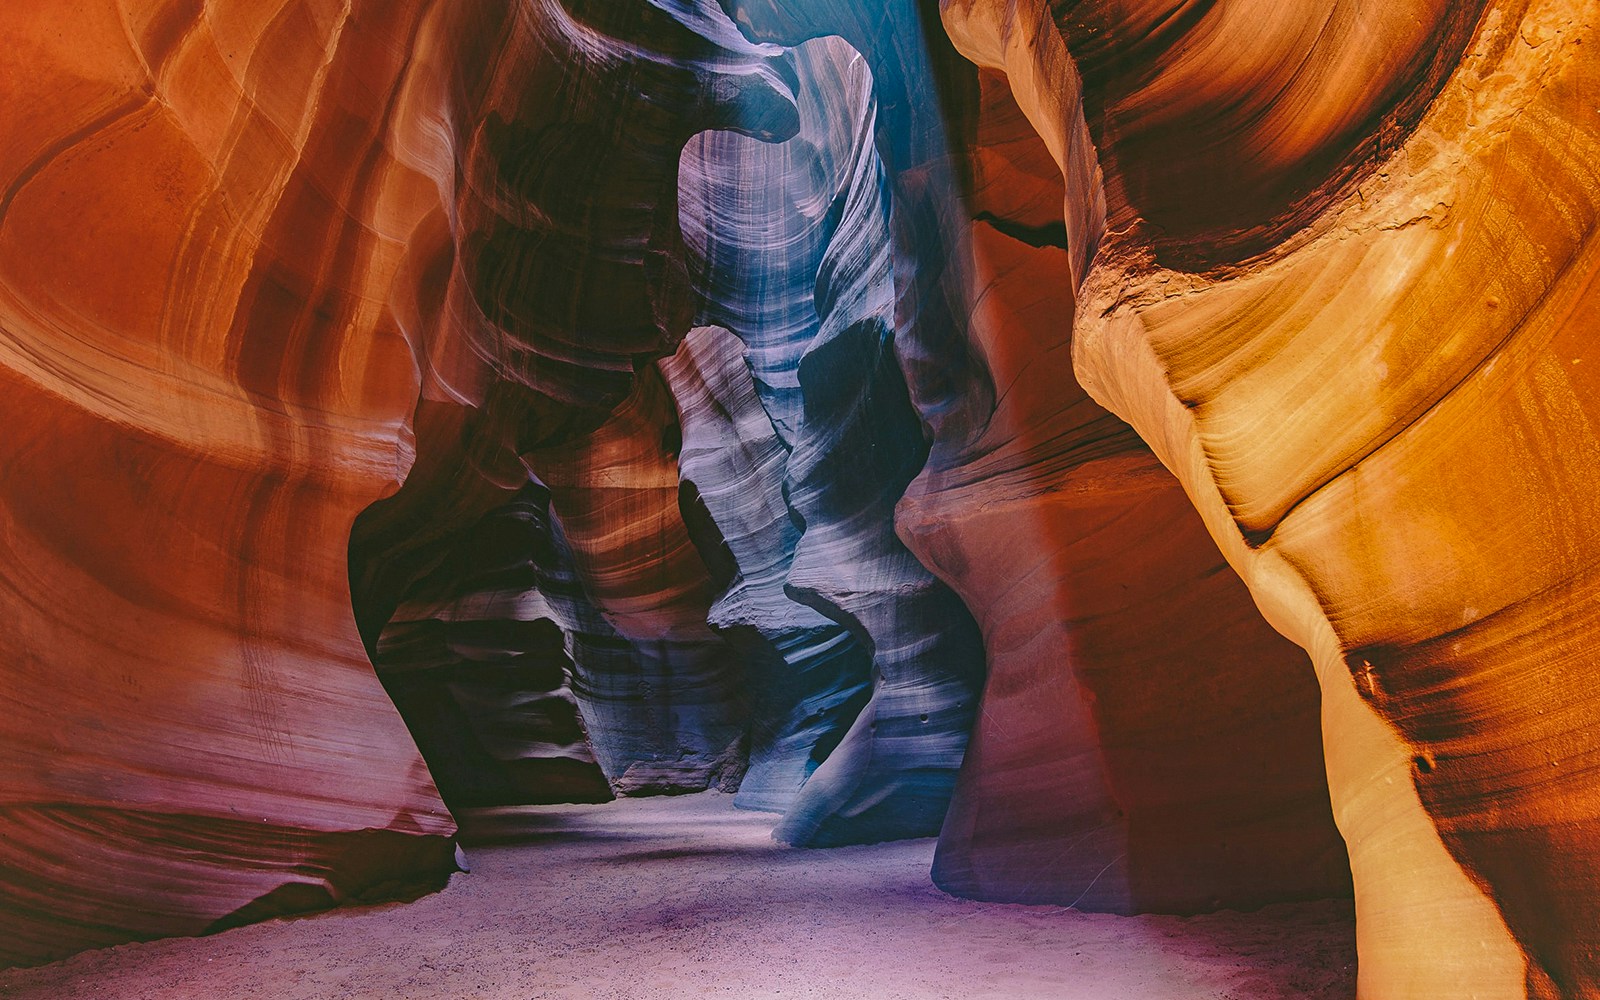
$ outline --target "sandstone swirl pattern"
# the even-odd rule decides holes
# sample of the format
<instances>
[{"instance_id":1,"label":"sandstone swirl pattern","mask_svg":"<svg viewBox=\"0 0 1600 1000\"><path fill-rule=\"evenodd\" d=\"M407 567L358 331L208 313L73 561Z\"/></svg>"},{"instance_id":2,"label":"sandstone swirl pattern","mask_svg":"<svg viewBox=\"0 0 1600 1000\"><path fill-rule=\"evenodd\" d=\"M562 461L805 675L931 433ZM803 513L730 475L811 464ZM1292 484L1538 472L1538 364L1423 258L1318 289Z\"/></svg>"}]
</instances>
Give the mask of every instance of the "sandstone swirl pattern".
<instances>
[{"instance_id":1,"label":"sandstone swirl pattern","mask_svg":"<svg viewBox=\"0 0 1600 1000\"><path fill-rule=\"evenodd\" d=\"M115 5L8 11L5 30L17 47L3 192L3 351L12 451L7 460L7 602L20 626L7 634L7 698L47 709L8 717L7 958L28 961L126 937L179 932L349 897L396 878L435 884L451 867L451 821L413 744L361 652L356 621L385 669L403 669L406 626L498 632L496 656L559 659L551 635L519 626L554 622L598 764L623 791L697 786L737 778L748 734L746 673L733 645L706 622L721 586L684 521L674 407L649 360L672 351L698 311L677 223L681 147L707 128L778 141L798 129L792 66L781 48L748 42L714 3L476 3ZM468 611L472 573L450 573L486 520L513 514L529 488L546 488L572 570ZM902 403L897 460L877 494L872 536L894 549L889 511L923 444ZM965 733L959 720L933 727L944 735L914 830L936 828ZM851 680L828 726L797 729L803 758L854 718ZM856 800L848 783L806 813L818 825ZM893 382L886 324L868 322L863 334ZM522 744L499 746L497 767L542 754L524 728ZM905 638L886 620L879 657L891 663ZM894 572L940 589L901 549ZM859 736L853 759L897 775ZM835 287L873 289L851 261ZM961 627L962 611L947 593L940 627ZM894 832L870 821L836 840ZM521 692L558 689L530 674ZM89 224L90 238L70 238L74 217Z\"/></svg>"},{"instance_id":2,"label":"sandstone swirl pattern","mask_svg":"<svg viewBox=\"0 0 1600 1000\"><path fill-rule=\"evenodd\" d=\"M1355 889L1364 998L1600 997L1600 705L1593 685L1600 518L1596 218L1600 211L1600 9L1593 0L1352 3L975 0L739 0L49 1L0 9L0 529L0 962L31 962L130 938L187 933L441 882L454 867L450 807L740 786L740 804L784 811L779 836L813 847L942 831L935 879L959 893L1112 910L1195 910Z\"/></svg>"},{"instance_id":3,"label":"sandstone swirl pattern","mask_svg":"<svg viewBox=\"0 0 1600 1000\"><path fill-rule=\"evenodd\" d=\"M959 592L983 628L989 667L982 712L941 838L933 878L947 891L989 899L1060 904L1111 912L1190 912L1347 892L1348 864L1331 817L1319 745L1316 688L1303 653L1266 627L1177 484L1128 426L1097 406L1076 383L1071 367L1072 294L1059 173L999 78L986 72L981 79L971 157L968 335L998 387L995 407L980 423L952 424L899 508L901 532L921 558Z\"/></svg>"},{"instance_id":4,"label":"sandstone swirl pattern","mask_svg":"<svg viewBox=\"0 0 1600 1000\"><path fill-rule=\"evenodd\" d=\"M703 511L703 533L713 566L720 555L729 586L710 610L708 621L736 647L744 663L750 702L748 769L739 785L736 805L785 813L792 807L803 786L841 740L870 694L868 654L845 627L787 596L784 586L800 532L783 500L782 477L788 454L755 392L741 342L725 329L704 326L692 331L674 358L660 362L677 400L683 423L682 478L690 508Z\"/></svg>"},{"instance_id":5,"label":"sandstone swirl pattern","mask_svg":"<svg viewBox=\"0 0 1600 1000\"><path fill-rule=\"evenodd\" d=\"M409 229L429 206L388 147L383 109L401 94L422 13L414 4L390 4L380 16L334 4L283 5L8 5L0 15L9 53L0 173L0 365L4 503L0 507L3 692L0 867L0 958L33 961L137 936L198 932L235 914L324 904L398 877L438 882L451 867L453 826L408 735L365 658L350 615L344 548L354 516L393 485L409 461L399 433L415 396L414 354L384 306Z\"/></svg>"},{"instance_id":6,"label":"sandstone swirl pattern","mask_svg":"<svg viewBox=\"0 0 1600 1000\"><path fill-rule=\"evenodd\" d=\"M1272 622L1311 652L1322 684L1325 745L1335 812L1350 848L1357 895L1363 996L1594 996L1597 990L1595 712L1589 615L1595 554L1592 347L1594 330L1596 10L1593 4L1457 4L1200 7L1163 20L1155 5L1079 4L1047 16L1042 3L949 2L946 27L973 59L1002 70L1070 179L1066 218L1082 259L1098 253L1081 289L1074 362L1086 389L1137 429L1188 488L1209 528ZM1276 195L1258 203L1218 176L1230 145L1243 153L1237 171ZM1201 153L1192 160L1159 155L1157 136L1194 136Z\"/></svg>"},{"instance_id":7,"label":"sandstone swirl pattern","mask_svg":"<svg viewBox=\"0 0 1600 1000\"><path fill-rule=\"evenodd\" d=\"M1071 270L1061 218L1062 187L1035 137L992 77L982 90L975 73L930 33L917 4L738 4L732 12L755 36L788 44L837 35L861 51L879 105L873 147L884 169L889 232L866 243L892 249L880 289L892 292L896 359L931 450L896 509L896 534L976 613L990 673L970 754L943 829L936 879L952 892L1116 910L1165 909L1179 912L1342 891L1347 867L1331 821L1315 738L1316 695L1302 658L1263 626L1174 483L1126 426L1087 400L1070 373ZM747 198L704 199L748 212L771 186ZM757 352L751 366L760 377L772 363ZM687 234L707 213L685 212Z\"/></svg>"},{"instance_id":8,"label":"sandstone swirl pattern","mask_svg":"<svg viewBox=\"0 0 1600 1000\"><path fill-rule=\"evenodd\" d=\"M17 710L5 721L4 958L35 961L78 948L322 904L398 879L436 885L452 867L452 823L406 730L365 658L350 611L346 550L355 516L407 476L416 443L419 477L387 526L406 541L418 511L436 537L463 531L529 481L520 454L539 447L556 474L574 461L550 450L599 426L632 391L635 355L666 352L687 327L687 288L673 273L678 152L701 129L732 126L772 138L793 126L793 105L770 52L747 43L713 5L666 10L646 4L219 3L55 4L7 8L6 139L0 173L0 355L6 419L4 696ZM605 578L611 549L602 530L573 543L589 573ZM519 174L534 135L556 139L555 173ZM409 582L402 573L379 595L378 611L397 605ZM581 486L562 495L580 522L594 499ZM520 296L549 285L537 319ZM604 199L571 195L609 176Z\"/></svg>"},{"instance_id":9,"label":"sandstone swirl pattern","mask_svg":"<svg viewBox=\"0 0 1600 1000\"><path fill-rule=\"evenodd\" d=\"M841 638L871 655L872 693L830 755L812 773L777 830L779 838L809 846L938 832L976 707L983 660L975 626L955 595L923 567L894 533L894 505L926 458L927 442L902 369L895 307L896 271L891 255L888 180L874 138L877 126L874 80L866 61L849 44L834 39L805 42L793 51L801 97L801 134L786 143L766 147L725 136L705 136L686 152L683 181L686 237L698 251L707 319L724 324L744 342L759 399L785 447L782 494L800 528L782 583L788 593L846 630Z\"/></svg>"}]
</instances>

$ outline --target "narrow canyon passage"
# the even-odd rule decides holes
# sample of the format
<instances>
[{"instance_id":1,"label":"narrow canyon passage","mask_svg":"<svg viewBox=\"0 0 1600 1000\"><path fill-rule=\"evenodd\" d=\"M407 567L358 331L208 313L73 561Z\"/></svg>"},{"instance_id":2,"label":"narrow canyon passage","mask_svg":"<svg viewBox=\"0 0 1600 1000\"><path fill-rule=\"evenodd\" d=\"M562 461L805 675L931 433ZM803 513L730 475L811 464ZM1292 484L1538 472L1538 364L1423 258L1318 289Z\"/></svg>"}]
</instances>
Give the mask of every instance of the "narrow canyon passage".
<instances>
[{"instance_id":1,"label":"narrow canyon passage","mask_svg":"<svg viewBox=\"0 0 1600 1000\"><path fill-rule=\"evenodd\" d=\"M310 917L270 921L202 938L169 939L84 953L51 966L0 972L0 996L12 1000L211 1000L348 1000L403 997L409 1000L590 1000L694 997L927 998L1051 998L1055 1000L1346 1000L1355 994L1354 914L1349 901L1279 904L1249 913L1227 911L1195 917L1090 915L1059 907L972 902L944 895L929 880L933 839L819 850L787 849L770 839L776 815L733 809L731 795L709 794L619 800L610 804L487 810L462 819L471 873L454 875L447 890L408 904L342 909Z\"/></svg>"},{"instance_id":2,"label":"narrow canyon passage","mask_svg":"<svg viewBox=\"0 0 1600 1000\"><path fill-rule=\"evenodd\" d=\"M1600 999L1600 0L41 0L0 9L0 998L462 998L751 996L1446 1000Z\"/></svg>"}]
</instances>

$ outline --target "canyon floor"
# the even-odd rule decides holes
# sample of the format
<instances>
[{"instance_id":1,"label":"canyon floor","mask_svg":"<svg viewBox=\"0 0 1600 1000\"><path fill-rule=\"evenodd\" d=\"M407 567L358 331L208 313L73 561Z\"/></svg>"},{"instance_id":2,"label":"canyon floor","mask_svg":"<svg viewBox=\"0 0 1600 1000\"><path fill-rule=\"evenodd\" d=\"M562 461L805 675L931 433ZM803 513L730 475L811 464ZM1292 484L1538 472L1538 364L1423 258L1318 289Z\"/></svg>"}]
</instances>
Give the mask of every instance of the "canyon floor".
<instances>
[{"instance_id":1,"label":"canyon floor","mask_svg":"<svg viewBox=\"0 0 1600 1000\"><path fill-rule=\"evenodd\" d=\"M1347 1000L1354 996L1355 956L1352 906L1338 901L1273 906L1251 913L1226 912L1191 918L1086 914L1063 908L979 903L946 896L929 881L932 839L828 850L791 850L770 840L775 816L732 809L730 795L709 794L482 813L471 819L470 873L455 876L447 890L410 903L343 909L305 918L271 921L206 937L135 944L83 954L50 966L0 973L0 996L12 1000L137 1000L141 998L259 1000L609 1000L692 997L918 1000L925 998L1062 998L1066 1000Z\"/></svg>"}]
</instances>

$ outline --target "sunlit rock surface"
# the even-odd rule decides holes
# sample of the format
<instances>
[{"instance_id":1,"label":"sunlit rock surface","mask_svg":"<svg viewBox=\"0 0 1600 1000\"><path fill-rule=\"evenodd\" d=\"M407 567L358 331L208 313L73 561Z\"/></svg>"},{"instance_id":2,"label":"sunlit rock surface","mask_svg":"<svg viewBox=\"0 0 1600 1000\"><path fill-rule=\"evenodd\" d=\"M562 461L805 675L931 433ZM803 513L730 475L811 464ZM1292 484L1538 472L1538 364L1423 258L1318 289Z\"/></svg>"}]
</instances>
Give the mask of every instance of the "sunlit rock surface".
<instances>
[{"instance_id":1,"label":"sunlit rock surface","mask_svg":"<svg viewBox=\"0 0 1600 1000\"><path fill-rule=\"evenodd\" d=\"M734 17L764 40L860 46L879 108L872 144L883 165L890 256L880 288L894 290L895 356L932 453L898 505L897 530L921 563L938 573L978 616L991 673L974 752L944 830L938 878L949 889L996 898L1071 903L1103 909L1197 909L1343 891L1346 864L1329 813L1317 742L1315 689L1302 657L1263 626L1174 483L1127 426L1090 403L1072 381L1069 346L1073 304L1058 169L996 80L981 89L975 73L932 40L922 50L905 42L923 33L919 10L906 3L868 14L850 4L772 5L738 3ZM750 280L748 260L767 261L808 244L772 220L813 205L755 168L742 167L760 181L741 185L739 171L704 169L690 146L685 167L723 180L724 197L683 198L687 242L703 225L726 287ZM755 234L741 258L715 226L719 211ZM772 162L797 141L769 147L730 138L716 141ZM769 381L773 354L752 352L752 370ZM1163 739L1189 748L1180 761L1155 749ZM1248 750L1261 739L1282 745L1269 759ZM1236 661L1230 685L1207 660ZM782 265L793 271L801 254L789 252ZM809 133L802 85L802 139Z\"/></svg>"},{"instance_id":2,"label":"sunlit rock surface","mask_svg":"<svg viewBox=\"0 0 1600 1000\"><path fill-rule=\"evenodd\" d=\"M0 418L0 692L12 708L0 723L0 961L28 962L135 937L185 933L438 883L453 866L446 798L476 804L742 786L742 804L784 810L780 839L815 846L942 832L935 876L959 893L1117 910L1198 910L1343 890L1345 839L1357 901L1364 998L1600 996L1600 706L1591 680L1600 489L1593 367L1600 106L1594 0L1363 4L946 1L584 0L259 4L25 3L0 11Z\"/></svg>"},{"instance_id":3,"label":"sunlit rock surface","mask_svg":"<svg viewBox=\"0 0 1600 1000\"><path fill-rule=\"evenodd\" d=\"M686 232L707 317L742 339L759 399L785 448L782 491L798 529L783 582L788 594L849 631L845 638L872 656L873 692L836 748L811 774L776 833L782 840L814 846L938 832L976 706L982 663L975 626L953 593L924 568L894 534L893 507L927 455L923 426L907 389L898 354L887 176L874 139L877 126L874 81L866 61L850 46L837 40L806 42L792 53L800 85L801 133L783 144L760 144L726 135L706 136L686 150L681 186Z\"/></svg>"},{"instance_id":4,"label":"sunlit rock surface","mask_svg":"<svg viewBox=\"0 0 1600 1000\"><path fill-rule=\"evenodd\" d=\"M1325 743L1335 815L1349 844L1357 896L1364 996L1593 996L1600 990L1596 906L1596 717L1589 617L1595 557L1593 387L1597 74L1594 4L1401 4L1320 11L1280 4L1237 20L1220 8L1149 31L1126 31L1141 12L1122 4L1084 4L1040 28L1043 4L948 3L945 22L967 55L1008 73L1020 101L1064 164L1093 139L1104 184L1107 235L1082 290L1074 348L1078 376L1096 398L1129 421L1185 484L1207 525L1274 625L1311 651L1322 684ZM1257 201L1228 179L1213 202L1193 197L1224 168L1278 196ZM1153 145L1162 135L1199 137L1201 154L1192 161ZM1070 235L1093 245L1101 230L1071 217ZM1079 85L1088 117L1071 121ZM1130 60L1124 42L1153 50ZM1094 24L1123 27L1094 38Z\"/></svg>"},{"instance_id":5,"label":"sunlit rock surface","mask_svg":"<svg viewBox=\"0 0 1600 1000\"><path fill-rule=\"evenodd\" d=\"M745 361L745 346L727 330L708 326L693 331L673 358L660 362L681 412L683 437L680 465L686 506L702 511L702 551L713 549L707 562L721 562L729 583L706 620L733 644L744 662L750 703L748 765L735 801L740 807L787 811L806 782L847 731L869 695L869 656L846 628L790 597L783 589L800 531L783 500L782 479L788 453L759 399Z\"/></svg>"},{"instance_id":6,"label":"sunlit rock surface","mask_svg":"<svg viewBox=\"0 0 1600 1000\"><path fill-rule=\"evenodd\" d=\"M1178 485L1128 426L1088 399L1071 371L1070 330L1073 308L1059 173L999 78L985 74L972 153L970 335L997 387L995 411L948 444L939 444L900 507L901 530L917 554L959 592L983 628L990 669L982 709L933 870L944 889L968 896L1122 912L1191 912L1348 892L1348 864L1330 812L1320 750L1316 685L1303 653L1265 625Z\"/></svg>"}]
</instances>

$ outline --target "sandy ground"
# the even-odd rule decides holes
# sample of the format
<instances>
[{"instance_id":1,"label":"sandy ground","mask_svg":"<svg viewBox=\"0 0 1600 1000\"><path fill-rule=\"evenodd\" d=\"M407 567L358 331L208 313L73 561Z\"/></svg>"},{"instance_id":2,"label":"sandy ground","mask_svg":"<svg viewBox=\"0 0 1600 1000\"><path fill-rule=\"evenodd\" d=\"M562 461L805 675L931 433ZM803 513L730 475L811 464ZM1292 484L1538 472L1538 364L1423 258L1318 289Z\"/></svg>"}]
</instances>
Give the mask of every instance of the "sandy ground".
<instances>
[{"instance_id":1,"label":"sandy ground","mask_svg":"<svg viewBox=\"0 0 1600 1000\"><path fill-rule=\"evenodd\" d=\"M129 945L83 954L52 966L0 973L0 997L33 1000L180 998L260 1000L511 1000L711 997L746 998L1169 1000L1349 1000L1354 994L1354 920L1349 902L1282 905L1247 914L1230 912L1193 918L1106 916L1055 908L976 903L945 896L929 880L932 840L817 851L786 850L769 839L774 816L733 810L730 796L707 795L506 812L478 819L479 836L516 839L469 848L472 873L455 876L447 890L417 901L269 922L206 937Z\"/></svg>"}]
</instances>

